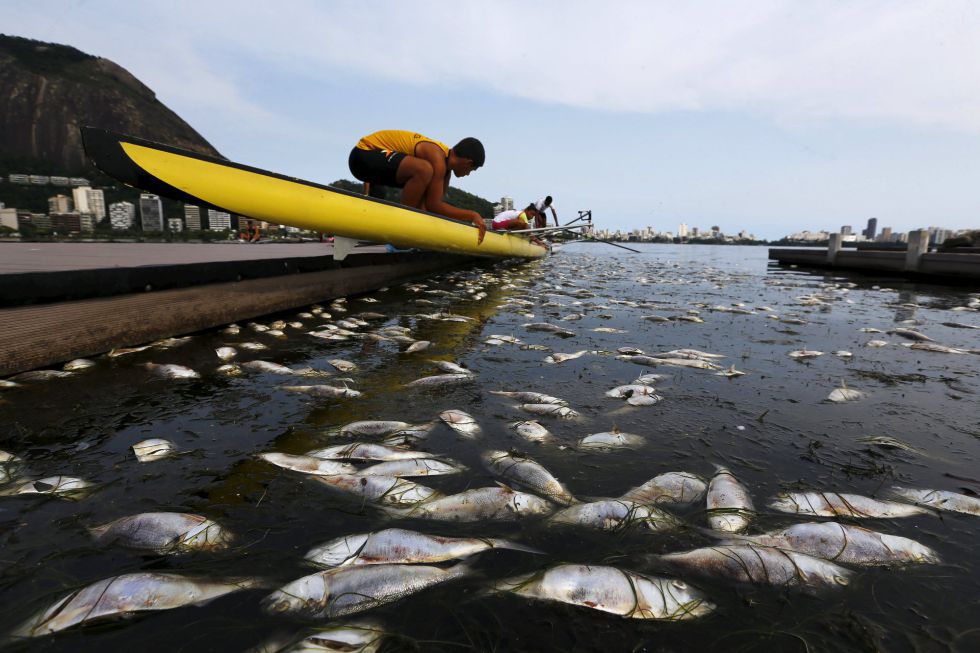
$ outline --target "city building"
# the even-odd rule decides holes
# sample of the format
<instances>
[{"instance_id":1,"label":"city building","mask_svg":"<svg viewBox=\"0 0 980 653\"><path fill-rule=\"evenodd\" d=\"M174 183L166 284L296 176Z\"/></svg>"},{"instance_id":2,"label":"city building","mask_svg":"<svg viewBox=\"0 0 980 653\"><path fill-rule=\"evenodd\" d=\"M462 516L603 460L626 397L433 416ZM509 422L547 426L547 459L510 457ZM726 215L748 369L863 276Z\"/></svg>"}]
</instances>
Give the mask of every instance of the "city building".
<instances>
[{"instance_id":1,"label":"city building","mask_svg":"<svg viewBox=\"0 0 980 653\"><path fill-rule=\"evenodd\" d=\"M225 231L231 229L231 215L226 212L217 211L209 208L207 212L208 220L208 229L211 231Z\"/></svg>"},{"instance_id":2,"label":"city building","mask_svg":"<svg viewBox=\"0 0 980 653\"><path fill-rule=\"evenodd\" d=\"M68 177L60 176L50 176L50 184L58 186L70 186L70 182Z\"/></svg>"},{"instance_id":3,"label":"city building","mask_svg":"<svg viewBox=\"0 0 980 653\"><path fill-rule=\"evenodd\" d=\"M852 226L848 225L846 225L841 227L840 233L843 235L847 236L852 234L853 230Z\"/></svg>"},{"instance_id":4,"label":"city building","mask_svg":"<svg viewBox=\"0 0 980 653\"><path fill-rule=\"evenodd\" d=\"M71 186L89 186L90 184L89 180L85 178L72 177L68 179Z\"/></svg>"},{"instance_id":5,"label":"city building","mask_svg":"<svg viewBox=\"0 0 980 653\"><path fill-rule=\"evenodd\" d=\"M73 211L73 204L72 199L65 195L59 194L48 199L48 213L67 213Z\"/></svg>"},{"instance_id":6,"label":"city building","mask_svg":"<svg viewBox=\"0 0 980 653\"><path fill-rule=\"evenodd\" d=\"M682 222L678 227L678 235L680 238L684 238L688 237L688 226Z\"/></svg>"},{"instance_id":7,"label":"city building","mask_svg":"<svg viewBox=\"0 0 980 653\"><path fill-rule=\"evenodd\" d=\"M74 205L74 210L80 213L91 213L91 210L89 206L87 190L92 190L87 186L80 186L72 189L72 194Z\"/></svg>"},{"instance_id":8,"label":"city building","mask_svg":"<svg viewBox=\"0 0 980 653\"><path fill-rule=\"evenodd\" d=\"M8 179L10 183L19 184L25 185L30 183L28 175L22 174L13 173L8 175Z\"/></svg>"},{"instance_id":9,"label":"city building","mask_svg":"<svg viewBox=\"0 0 980 653\"><path fill-rule=\"evenodd\" d=\"M49 215L51 228L53 231L61 233L81 233L82 229L82 221L80 212L68 212L64 213L52 213Z\"/></svg>"},{"instance_id":10,"label":"city building","mask_svg":"<svg viewBox=\"0 0 980 653\"><path fill-rule=\"evenodd\" d=\"M17 209L13 208L0 208L0 227L7 227L16 231L19 229L17 215Z\"/></svg>"},{"instance_id":11,"label":"city building","mask_svg":"<svg viewBox=\"0 0 980 653\"><path fill-rule=\"evenodd\" d=\"M45 175L29 175L29 183L33 185L46 185L50 183L50 177Z\"/></svg>"},{"instance_id":12,"label":"city building","mask_svg":"<svg viewBox=\"0 0 980 653\"><path fill-rule=\"evenodd\" d=\"M185 225L188 231L200 231L202 227L201 222L201 217L200 206L186 204L184 207L184 219Z\"/></svg>"},{"instance_id":13,"label":"city building","mask_svg":"<svg viewBox=\"0 0 980 653\"><path fill-rule=\"evenodd\" d=\"M141 225L143 231L151 231L162 232L164 227L162 203L159 196L145 193L140 195L140 207Z\"/></svg>"},{"instance_id":14,"label":"city building","mask_svg":"<svg viewBox=\"0 0 980 653\"><path fill-rule=\"evenodd\" d=\"M892 227L883 227L879 236L878 237L878 241L887 243L893 241Z\"/></svg>"},{"instance_id":15,"label":"city building","mask_svg":"<svg viewBox=\"0 0 980 653\"><path fill-rule=\"evenodd\" d=\"M135 206L130 202L122 201L114 203L109 206L109 215L111 228L114 230L125 230L130 229L134 226L135 220Z\"/></svg>"},{"instance_id":16,"label":"city building","mask_svg":"<svg viewBox=\"0 0 980 653\"><path fill-rule=\"evenodd\" d=\"M870 241L875 240L877 229L877 218L870 218L867 224L867 228L862 232L866 239Z\"/></svg>"}]
</instances>

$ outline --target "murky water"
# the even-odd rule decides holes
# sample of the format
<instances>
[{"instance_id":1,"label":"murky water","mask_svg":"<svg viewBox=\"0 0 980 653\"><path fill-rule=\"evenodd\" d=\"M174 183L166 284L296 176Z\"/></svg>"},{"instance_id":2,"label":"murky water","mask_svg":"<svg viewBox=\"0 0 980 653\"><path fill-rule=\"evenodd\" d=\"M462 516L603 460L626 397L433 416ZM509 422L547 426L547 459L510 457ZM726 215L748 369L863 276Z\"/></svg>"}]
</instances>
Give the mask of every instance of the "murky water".
<instances>
[{"instance_id":1,"label":"murky water","mask_svg":"<svg viewBox=\"0 0 980 653\"><path fill-rule=\"evenodd\" d=\"M301 558L313 546L339 536L395 526L439 534L508 538L547 552L489 551L476 558L476 574L371 611L389 633L383 651L980 651L980 517L951 513L861 523L878 531L910 537L939 551L943 563L896 569L859 569L847 588L815 595L690 578L718 607L708 617L676 623L631 620L583 608L486 592L489 582L563 562L613 565L640 572L660 573L652 555L710 545L713 541L694 529L664 535L633 531L613 534L547 526L540 520L460 524L399 519L255 457L265 451L300 453L340 441L330 429L355 420L381 419L423 423L452 407L476 416L484 435L468 441L440 423L420 447L468 466L466 474L415 479L448 494L495 483L478 458L483 450L517 448L547 467L580 498L617 496L662 472L683 470L708 477L724 463L751 492L759 512L751 533L804 521L766 509L769 497L788 488L879 495L892 484L980 493L980 357L909 350L898 335L861 332L859 328L915 328L948 346L980 350L980 332L942 323L980 324L977 310L955 311L977 297L962 289L875 278L767 269L765 248L641 246L642 254L579 244L544 262L476 268L425 280L426 288L397 287L348 300L346 316L367 311L383 314L361 333L392 324L410 327L414 338L433 341L430 350L406 355L402 343L361 339L327 343L304 332L329 320L295 318L297 311L255 320L298 319L305 325L278 338L244 328L239 336L203 332L182 345L105 359L73 376L0 391L0 447L26 460L21 481L63 474L98 483L94 493L78 500L0 496L0 632L5 633L67 593L97 580L144 569L209 577L258 577L274 588L314 571ZM208 603L142 615L130 621L91 625L9 646L26 650L241 651L277 633L305 631L312 624L264 614L259 605L269 589L250 589ZM237 535L233 548L174 558L93 545L87 528L130 514L160 510L192 512L217 520ZM318 399L282 391L279 386L322 382L265 374L228 378L218 375L214 348L248 341L266 343L268 351L239 351L238 359L331 369L328 359L342 358L358 364L349 386L364 393L357 399ZM531 417L489 390L529 390L560 396L584 416L577 422L540 418L556 439L540 445L522 440L507 424ZM615 357L623 345L654 352L684 347L722 354L746 375L729 379L708 370L641 366ZM457 361L477 374L475 383L443 389L405 389L404 383L435 372L432 358ZM669 376L657 384L663 402L634 408L603 393L650 371ZM645 436L638 450L586 452L575 449L581 436L615 428ZM183 454L153 463L137 463L130 446L151 436L173 440ZM591 352L559 365L544 363L548 351L482 343L489 334L511 335L558 352ZM142 365L148 362L182 364L201 372L200 380L163 380ZM835 405L824 400L841 381L867 395L859 401ZM552 322L576 333L569 338L523 329L530 322ZM678 316L697 309L705 323L643 321L648 315ZM894 437L914 450L883 448L859 440L873 435ZM703 503L677 512L692 525L707 526ZM448 311L474 319L457 323L420 318L417 314ZM804 363L787 356L799 348L827 352ZM750 314L711 310L742 303ZM873 338L889 342L879 349L865 346ZM849 360L832 355L838 349L854 352Z\"/></svg>"}]
</instances>

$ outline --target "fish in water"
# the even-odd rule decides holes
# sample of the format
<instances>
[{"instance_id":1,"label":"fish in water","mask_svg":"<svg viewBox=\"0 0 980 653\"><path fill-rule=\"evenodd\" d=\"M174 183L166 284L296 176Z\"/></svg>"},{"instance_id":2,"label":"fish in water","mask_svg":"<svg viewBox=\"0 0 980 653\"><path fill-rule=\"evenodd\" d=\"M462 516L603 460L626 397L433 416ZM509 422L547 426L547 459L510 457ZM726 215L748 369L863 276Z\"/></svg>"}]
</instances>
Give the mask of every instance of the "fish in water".
<instances>
[{"instance_id":1,"label":"fish in water","mask_svg":"<svg viewBox=\"0 0 980 653\"><path fill-rule=\"evenodd\" d=\"M867 566L898 566L907 564L936 563L940 561L938 553L914 540L908 538L876 532L862 527L831 522L796 524L780 530L749 536L737 536L737 542L748 542L755 545L787 549L844 564Z\"/></svg>"},{"instance_id":2,"label":"fish in water","mask_svg":"<svg viewBox=\"0 0 980 653\"><path fill-rule=\"evenodd\" d=\"M606 392L605 396L613 398L624 398L629 405L653 405L662 401L663 397L657 394L655 388L649 385L643 384L629 384L618 386Z\"/></svg>"},{"instance_id":3,"label":"fish in water","mask_svg":"<svg viewBox=\"0 0 980 653\"><path fill-rule=\"evenodd\" d=\"M238 352L234 347L226 346L216 348L215 352L218 358L222 361L226 362L237 356Z\"/></svg>"},{"instance_id":4,"label":"fish in water","mask_svg":"<svg viewBox=\"0 0 980 653\"><path fill-rule=\"evenodd\" d=\"M645 444L645 439L639 435L622 432L615 428L611 431L591 434L580 439L578 443L579 448L585 450L605 450L619 448L636 448Z\"/></svg>"},{"instance_id":5,"label":"fish in water","mask_svg":"<svg viewBox=\"0 0 980 653\"><path fill-rule=\"evenodd\" d=\"M586 350L581 350L574 353L560 353L556 352L551 355L547 356L544 360L545 363L554 364L559 364L569 360L572 360L580 357L589 352Z\"/></svg>"},{"instance_id":6,"label":"fish in water","mask_svg":"<svg viewBox=\"0 0 980 653\"><path fill-rule=\"evenodd\" d=\"M713 530L731 532L741 532L747 528L755 514L754 506L749 492L726 467L716 466L716 473L708 484L707 495L707 511L709 524Z\"/></svg>"},{"instance_id":7,"label":"fish in water","mask_svg":"<svg viewBox=\"0 0 980 653\"><path fill-rule=\"evenodd\" d=\"M421 341L416 341L411 344L405 349L405 353L414 353L428 349L432 345L431 341L425 340L419 340Z\"/></svg>"},{"instance_id":8,"label":"fish in water","mask_svg":"<svg viewBox=\"0 0 980 653\"><path fill-rule=\"evenodd\" d=\"M411 508L421 503L441 497L442 493L434 489L400 478L389 476L364 476L356 474L335 474L333 475L315 475L311 478L334 489L381 505L399 508Z\"/></svg>"},{"instance_id":9,"label":"fish in water","mask_svg":"<svg viewBox=\"0 0 980 653\"><path fill-rule=\"evenodd\" d=\"M482 434L482 430L476 420L469 414L461 410L453 409L448 409L439 414L440 419L456 432L465 437L470 438L474 438Z\"/></svg>"},{"instance_id":10,"label":"fish in water","mask_svg":"<svg viewBox=\"0 0 980 653\"><path fill-rule=\"evenodd\" d=\"M144 611L173 609L183 606L202 603L227 594L257 586L254 581L243 579L204 579L198 580L174 573L138 572L100 580L70 594L34 616L11 633L13 637L38 637L67 629L88 622L129 616Z\"/></svg>"},{"instance_id":11,"label":"fish in water","mask_svg":"<svg viewBox=\"0 0 980 653\"><path fill-rule=\"evenodd\" d=\"M470 383L474 381L474 375L470 373L461 374L459 373L445 374L429 376L420 378L405 384L405 387L414 388L429 388L442 387Z\"/></svg>"},{"instance_id":12,"label":"fish in water","mask_svg":"<svg viewBox=\"0 0 980 653\"><path fill-rule=\"evenodd\" d=\"M71 372L58 370L33 370L31 371L23 372L14 376L9 378L10 382L18 383L27 382L42 382L57 378L63 378L71 376Z\"/></svg>"},{"instance_id":13,"label":"fish in water","mask_svg":"<svg viewBox=\"0 0 980 653\"><path fill-rule=\"evenodd\" d=\"M365 420L348 423L340 428L339 435L349 437L362 436L384 436L412 426L408 423L399 421L371 420Z\"/></svg>"},{"instance_id":14,"label":"fish in water","mask_svg":"<svg viewBox=\"0 0 980 653\"><path fill-rule=\"evenodd\" d=\"M398 477L402 478L411 477L444 475L460 473L465 467L457 463L429 457L422 458L387 461L372 465L357 472L360 475L378 475Z\"/></svg>"},{"instance_id":15,"label":"fish in water","mask_svg":"<svg viewBox=\"0 0 980 653\"><path fill-rule=\"evenodd\" d=\"M800 360L818 357L825 353L820 351L814 350L809 350L803 349L801 350L796 350L789 352L788 356L794 359Z\"/></svg>"},{"instance_id":16,"label":"fish in water","mask_svg":"<svg viewBox=\"0 0 980 653\"><path fill-rule=\"evenodd\" d=\"M176 445L172 442L165 439L151 438L139 442L133 445L132 448L139 462L150 462L163 459L171 456L177 453Z\"/></svg>"},{"instance_id":17,"label":"fish in water","mask_svg":"<svg viewBox=\"0 0 980 653\"><path fill-rule=\"evenodd\" d=\"M440 521L467 522L494 521L511 521L527 517L549 514L553 509L552 504L546 500L532 494L516 491L508 487L497 487L474 488L457 494L421 502L409 509L389 511L396 515Z\"/></svg>"},{"instance_id":18,"label":"fish in water","mask_svg":"<svg viewBox=\"0 0 980 653\"><path fill-rule=\"evenodd\" d=\"M809 492L805 493L780 493L769 503L769 507L781 512L804 515L810 515L830 517L879 518L893 518L925 514L929 512L923 508L909 504L879 500L859 495L827 492Z\"/></svg>"},{"instance_id":19,"label":"fish in water","mask_svg":"<svg viewBox=\"0 0 980 653\"><path fill-rule=\"evenodd\" d=\"M499 391L491 390L490 393L496 395L514 399L523 403L536 404L551 404L563 406L567 406L567 401L559 398L544 394L535 392L519 391Z\"/></svg>"},{"instance_id":20,"label":"fish in water","mask_svg":"<svg viewBox=\"0 0 980 653\"><path fill-rule=\"evenodd\" d=\"M356 398L361 396L361 392L345 387L339 387L327 385L308 385L306 386L280 386L281 389L290 392L306 394L317 397L338 398Z\"/></svg>"},{"instance_id":21,"label":"fish in water","mask_svg":"<svg viewBox=\"0 0 980 653\"><path fill-rule=\"evenodd\" d=\"M673 569L705 577L717 577L736 582L784 588L792 588L810 592L846 586L852 574L850 570L824 559L793 551L753 545L723 545L667 554L655 557Z\"/></svg>"},{"instance_id":22,"label":"fish in water","mask_svg":"<svg viewBox=\"0 0 980 653\"><path fill-rule=\"evenodd\" d=\"M912 329L902 328L894 328L896 329L891 329L886 332L887 333L900 336L912 340L923 342L933 342L934 340L928 336Z\"/></svg>"},{"instance_id":23,"label":"fish in water","mask_svg":"<svg viewBox=\"0 0 980 653\"><path fill-rule=\"evenodd\" d=\"M484 466L488 471L516 484L548 498L557 503L567 506L577 502L572 493L539 463L527 457L514 453L497 450L487 450L480 456Z\"/></svg>"},{"instance_id":24,"label":"fish in water","mask_svg":"<svg viewBox=\"0 0 980 653\"><path fill-rule=\"evenodd\" d=\"M656 507L619 499L609 499L575 505L562 509L551 516L548 521L552 523L582 526L601 530L614 531L641 525L653 531L664 531L673 530L681 526L682 522L676 517Z\"/></svg>"},{"instance_id":25,"label":"fish in water","mask_svg":"<svg viewBox=\"0 0 980 653\"><path fill-rule=\"evenodd\" d=\"M272 452L258 454L259 458L275 466L306 474L317 475L354 474L358 471L353 465L309 456L301 456Z\"/></svg>"},{"instance_id":26,"label":"fish in water","mask_svg":"<svg viewBox=\"0 0 980 653\"><path fill-rule=\"evenodd\" d=\"M827 400L836 403L840 403L859 400L864 398L865 396L863 392L846 387L846 383L842 378L841 387L835 389L828 395Z\"/></svg>"},{"instance_id":27,"label":"fish in water","mask_svg":"<svg viewBox=\"0 0 980 653\"><path fill-rule=\"evenodd\" d=\"M291 614L310 619L334 618L363 611L401 599L436 585L461 578L471 573L470 567L463 562L448 568L425 565L403 564L387 564L341 567L320 572L306 576L290 583L266 597L262 602L265 610L271 614Z\"/></svg>"},{"instance_id":28,"label":"fish in water","mask_svg":"<svg viewBox=\"0 0 980 653\"><path fill-rule=\"evenodd\" d=\"M124 348L115 348L109 351L106 355L107 357L112 358L139 352L149 349L152 345L144 345L144 346Z\"/></svg>"},{"instance_id":29,"label":"fish in water","mask_svg":"<svg viewBox=\"0 0 980 653\"><path fill-rule=\"evenodd\" d=\"M168 554L199 550L214 550L226 548L232 540L230 533L215 522L200 515L172 512L152 512L127 516L89 530L96 541L103 544L114 544L134 549L160 554Z\"/></svg>"},{"instance_id":30,"label":"fish in water","mask_svg":"<svg viewBox=\"0 0 980 653\"><path fill-rule=\"evenodd\" d=\"M621 500L631 501L641 504L689 504L701 500L707 491L707 484L704 479L699 476L685 472L669 472L659 475L641 485L630 490L620 497Z\"/></svg>"},{"instance_id":31,"label":"fish in water","mask_svg":"<svg viewBox=\"0 0 980 653\"><path fill-rule=\"evenodd\" d=\"M473 375L474 373L467 368L455 362L435 359L431 359L429 362L442 371L451 374L466 374Z\"/></svg>"},{"instance_id":32,"label":"fish in water","mask_svg":"<svg viewBox=\"0 0 980 653\"><path fill-rule=\"evenodd\" d=\"M80 358L69 361L63 365L63 370L70 372L90 368L97 364L93 361L88 359Z\"/></svg>"},{"instance_id":33,"label":"fish in water","mask_svg":"<svg viewBox=\"0 0 980 653\"><path fill-rule=\"evenodd\" d=\"M935 353L943 353L960 355L970 353L968 350L950 347L932 342L918 342L905 345L913 350L934 352Z\"/></svg>"},{"instance_id":34,"label":"fish in water","mask_svg":"<svg viewBox=\"0 0 980 653\"><path fill-rule=\"evenodd\" d=\"M720 376L724 376L728 378L734 378L740 376L745 375L745 372L740 371L736 369L733 363L728 369L714 373Z\"/></svg>"},{"instance_id":35,"label":"fish in water","mask_svg":"<svg viewBox=\"0 0 980 653\"><path fill-rule=\"evenodd\" d=\"M565 420L574 420L582 416L578 412L566 406L562 405L547 403L543 404L539 403L525 403L520 405L520 409L533 414L541 416L552 417Z\"/></svg>"},{"instance_id":36,"label":"fish in water","mask_svg":"<svg viewBox=\"0 0 980 653\"><path fill-rule=\"evenodd\" d=\"M653 356L641 355L621 355L616 357L622 360L627 360L636 364L651 366L667 366L686 367L698 369L715 370L721 369L718 365L702 359L696 358L692 359L680 358L658 358Z\"/></svg>"},{"instance_id":37,"label":"fish in water","mask_svg":"<svg viewBox=\"0 0 980 653\"><path fill-rule=\"evenodd\" d=\"M225 364L218 367L215 371L220 374L230 377L237 377L241 376L245 373L238 364Z\"/></svg>"},{"instance_id":38,"label":"fish in water","mask_svg":"<svg viewBox=\"0 0 980 653\"><path fill-rule=\"evenodd\" d=\"M6 492L4 494L32 495L47 495L68 498L79 496L91 490L94 486L90 483L79 478L66 476L54 476L28 482Z\"/></svg>"},{"instance_id":39,"label":"fish in water","mask_svg":"<svg viewBox=\"0 0 980 653\"><path fill-rule=\"evenodd\" d=\"M701 593L680 580L643 575L609 566L562 564L543 571L498 581L493 588L529 598L561 602L635 619L650 619L674 621L692 619L709 614L715 608Z\"/></svg>"},{"instance_id":40,"label":"fish in water","mask_svg":"<svg viewBox=\"0 0 980 653\"><path fill-rule=\"evenodd\" d=\"M182 365L170 364L159 364L148 362L143 365L156 375L164 378L173 379L199 379L200 375L195 371Z\"/></svg>"},{"instance_id":41,"label":"fish in water","mask_svg":"<svg viewBox=\"0 0 980 653\"><path fill-rule=\"evenodd\" d=\"M980 516L980 499L962 494L947 491L931 489L920 489L901 487L896 486L891 488L890 492L894 495L916 504L940 510L949 511Z\"/></svg>"},{"instance_id":42,"label":"fish in water","mask_svg":"<svg viewBox=\"0 0 980 653\"><path fill-rule=\"evenodd\" d=\"M866 347L875 348L880 348L888 345L889 343L883 340L871 340L865 344Z\"/></svg>"},{"instance_id":43,"label":"fish in water","mask_svg":"<svg viewBox=\"0 0 980 653\"><path fill-rule=\"evenodd\" d=\"M339 371L345 373L351 372L357 370L357 364L341 359L332 359L327 362Z\"/></svg>"},{"instance_id":44,"label":"fish in water","mask_svg":"<svg viewBox=\"0 0 980 653\"><path fill-rule=\"evenodd\" d=\"M374 532L343 536L311 549L304 557L313 564L324 567L355 566L385 564L430 564L465 558L492 549L506 549L534 553L541 553L527 546L496 538L444 537L396 528L392 528Z\"/></svg>"},{"instance_id":45,"label":"fish in water","mask_svg":"<svg viewBox=\"0 0 980 653\"><path fill-rule=\"evenodd\" d=\"M241 367L250 371L255 372L292 376L315 377L327 377L332 375L332 372L315 370L310 367L306 367L294 369L280 364L259 360L255 360L242 363Z\"/></svg>"},{"instance_id":46,"label":"fish in water","mask_svg":"<svg viewBox=\"0 0 980 653\"><path fill-rule=\"evenodd\" d=\"M534 442L543 442L553 437L549 430L538 422L533 420L519 421L511 424L512 428L522 437L527 440Z\"/></svg>"},{"instance_id":47,"label":"fish in water","mask_svg":"<svg viewBox=\"0 0 980 653\"><path fill-rule=\"evenodd\" d=\"M382 624L374 620L359 619L316 627L313 634L307 635L307 629L297 633L280 632L265 640L256 647L248 649L248 653L328 653L332 652L361 653L378 653L388 633Z\"/></svg>"},{"instance_id":48,"label":"fish in water","mask_svg":"<svg viewBox=\"0 0 980 653\"><path fill-rule=\"evenodd\" d=\"M0 484L5 484L10 482L18 477L20 473L23 461L17 456L6 451L0 450Z\"/></svg>"},{"instance_id":49,"label":"fish in water","mask_svg":"<svg viewBox=\"0 0 980 653\"><path fill-rule=\"evenodd\" d=\"M426 452L408 450L400 447L395 447L382 444L357 442L349 444L338 445L306 452L306 456L327 460L371 460L384 461L428 458L432 455Z\"/></svg>"}]
</instances>

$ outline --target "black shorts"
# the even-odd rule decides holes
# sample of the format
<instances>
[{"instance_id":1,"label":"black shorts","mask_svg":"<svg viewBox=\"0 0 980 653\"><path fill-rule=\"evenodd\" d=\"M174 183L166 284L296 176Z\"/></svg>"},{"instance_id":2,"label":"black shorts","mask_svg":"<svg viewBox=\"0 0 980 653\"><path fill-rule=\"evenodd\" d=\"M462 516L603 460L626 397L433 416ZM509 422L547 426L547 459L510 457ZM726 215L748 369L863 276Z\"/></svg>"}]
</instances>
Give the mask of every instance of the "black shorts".
<instances>
[{"instance_id":1,"label":"black shorts","mask_svg":"<svg viewBox=\"0 0 980 653\"><path fill-rule=\"evenodd\" d=\"M400 188L404 186L397 181L397 171L400 164L406 155L402 153L385 150L366 150L355 147L351 152L349 158L349 167L351 172L358 180L372 184Z\"/></svg>"}]
</instances>

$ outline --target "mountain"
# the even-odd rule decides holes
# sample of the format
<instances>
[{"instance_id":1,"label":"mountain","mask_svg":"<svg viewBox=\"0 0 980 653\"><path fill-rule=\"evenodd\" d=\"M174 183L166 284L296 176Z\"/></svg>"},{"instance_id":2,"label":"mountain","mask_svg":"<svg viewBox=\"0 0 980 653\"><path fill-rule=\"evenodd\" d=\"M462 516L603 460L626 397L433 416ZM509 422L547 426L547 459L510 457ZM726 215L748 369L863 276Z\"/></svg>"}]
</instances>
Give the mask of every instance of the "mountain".
<instances>
[{"instance_id":1,"label":"mountain","mask_svg":"<svg viewBox=\"0 0 980 653\"><path fill-rule=\"evenodd\" d=\"M92 169L83 151L79 127L88 125L101 127L214 156L221 156L207 141L176 114L160 102L152 91L126 70L110 60L83 53L73 47L0 34L0 164L10 172L32 172L28 168L43 164L45 168L64 173L83 173Z\"/></svg>"}]
</instances>

